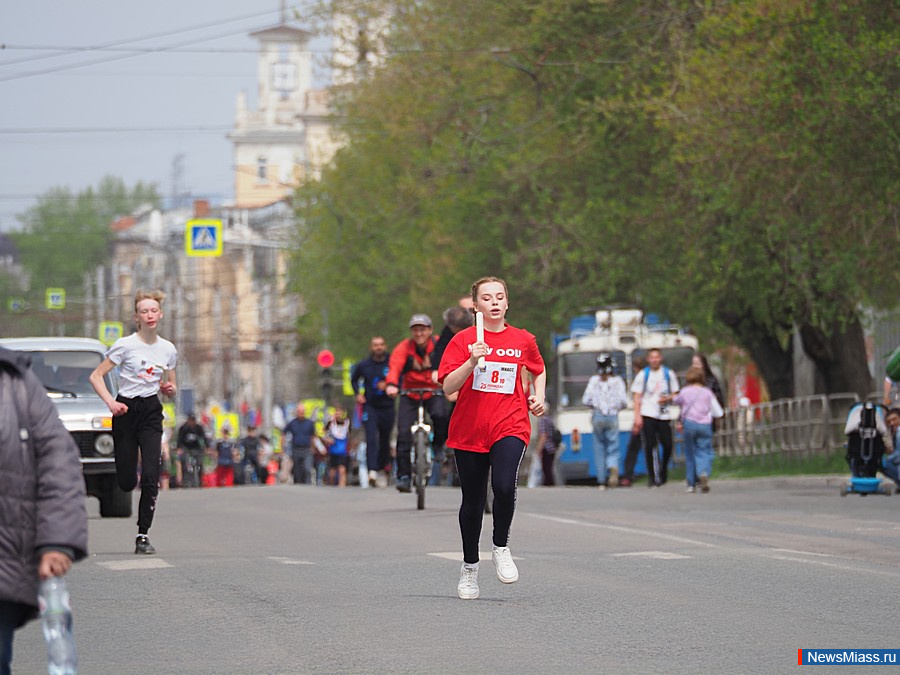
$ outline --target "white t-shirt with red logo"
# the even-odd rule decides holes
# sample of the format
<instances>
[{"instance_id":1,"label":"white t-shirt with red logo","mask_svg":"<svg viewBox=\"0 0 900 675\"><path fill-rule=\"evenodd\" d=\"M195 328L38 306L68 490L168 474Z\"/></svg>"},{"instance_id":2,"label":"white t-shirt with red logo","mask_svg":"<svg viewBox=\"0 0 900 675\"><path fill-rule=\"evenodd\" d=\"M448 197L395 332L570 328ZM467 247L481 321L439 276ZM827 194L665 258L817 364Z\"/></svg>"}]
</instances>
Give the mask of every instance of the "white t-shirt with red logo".
<instances>
[{"instance_id":1,"label":"white t-shirt with red logo","mask_svg":"<svg viewBox=\"0 0 900 675\"><path fill-rule=\"evenodd\" d=\"M146 344L136 332L129 336L120 338L111 346L106 355L119 369L119 395L128 398L148 397L158 393L164 372L175 368L177 357L177 351L173 343L158 336L154 344Z\"/></svg>"},{"instance_id":2,"label":"white t-shirt with red logo","mask_svg":"<svg viewBox=\"0 0 900 675\"><path fill-rule=\"evenodd\" d=\"M522 381L523 368L536 377L544 371L544 363L537 346L535 337L527 331L506 324L505 329L499 332L486 331L484 340L491 351L485 358L485 370L475 369L462 386L449 424L448 448L486 453L494 443L505 437L517 437L528 443L532 433L527 404L527 396ZM439 382L470 358L469 346L477 341L476 327L469 327L456 334L446 348L439 367Z\"/></svg>"}]
</instances>

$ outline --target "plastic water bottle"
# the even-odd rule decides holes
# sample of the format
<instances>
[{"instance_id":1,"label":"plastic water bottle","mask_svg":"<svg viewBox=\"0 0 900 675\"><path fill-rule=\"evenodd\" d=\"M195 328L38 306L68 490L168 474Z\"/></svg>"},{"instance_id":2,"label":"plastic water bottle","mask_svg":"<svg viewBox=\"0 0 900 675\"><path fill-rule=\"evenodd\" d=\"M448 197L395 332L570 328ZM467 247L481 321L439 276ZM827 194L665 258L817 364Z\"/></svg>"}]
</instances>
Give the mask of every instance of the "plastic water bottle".
<instances>
[{"instance_id":1,"label":"plastic water bottle","mask_svg":"<svg viewBox=\"0 0 900 675\"><path fill-rule=\"evenodd\" d=\"M75 675L77 671L77 657L72 629L72 615L67 587L65 581L58 577L52 577L41 582L39 593L39 606L44 636L47 643L48 657L48 675Z\"/></svg>"}]
</instances>

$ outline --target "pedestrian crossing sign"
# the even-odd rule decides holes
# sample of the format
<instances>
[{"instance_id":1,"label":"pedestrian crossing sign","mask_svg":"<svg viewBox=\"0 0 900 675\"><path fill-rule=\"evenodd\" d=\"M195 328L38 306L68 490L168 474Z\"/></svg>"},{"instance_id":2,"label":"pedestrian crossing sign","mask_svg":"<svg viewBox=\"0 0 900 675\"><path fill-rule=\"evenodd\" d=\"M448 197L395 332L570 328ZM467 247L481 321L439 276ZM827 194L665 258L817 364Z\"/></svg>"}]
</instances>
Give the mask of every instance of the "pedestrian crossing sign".
<instances>
[{"instance_id":1,"label":"pedestrian crossing sign","mask_svg":"<svg viewBox=\"0 0 900 675\"><path fill-rule=\"evenodd\" d=\"M186 222L185 239L185 246L186 254L193 257L206 256L221 256L223 251L222 228L221 220L215 219L195 219Z\"/></svg>"},{"instance_id":2,"label":"pedestrian crossing sign","mask_svg":"<svg viewBox=\"0 0 900 675\"><path fill-rule=\"evenodd\" d=\"M46 288L45 305L47 309L54 310L63 310L66 306L66 292L64 288Z\"/></svg>"},{"instance_id":3,"label":"pedestrian crossing sign","mask_svg":"<svg viewBox=\"0 0 900 675\"><path fill-rule=\"evenodd\" d=\"M124 327L122 322L108 321L104 321L99 324L99 340L108 346L112 346L115 342L117 340L123 336Z\"/></svg>"}]
</instances>

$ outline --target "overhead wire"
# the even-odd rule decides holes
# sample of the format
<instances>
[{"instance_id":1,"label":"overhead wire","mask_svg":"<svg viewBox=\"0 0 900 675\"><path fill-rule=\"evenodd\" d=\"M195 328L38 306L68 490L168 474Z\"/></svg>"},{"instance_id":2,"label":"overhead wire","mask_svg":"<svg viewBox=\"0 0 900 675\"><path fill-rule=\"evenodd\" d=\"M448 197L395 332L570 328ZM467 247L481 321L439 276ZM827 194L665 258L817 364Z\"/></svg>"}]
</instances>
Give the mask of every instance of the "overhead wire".
<instances>
[{"instance_id":1,"label":"overhead wire","mask_svg":"<svg viewBox=\"0 0 900 675\"><path fill-rule=\"evenodd\" d=\"M165 37L169 37L183 33L219 26L238 21L270 15L280 10L269 10L262 12L254 12L224 20L193 25L173 31L169 30L154 33L140 37L123 39L105 43L96 46L70 47L31 45L18 45L0 44L0 51L13 50L51 50L59 52L73 52L109 51L126 44ZM65 55L58 53L54 54L41 54L23 58L4 61L0 61L0 67L54 58Z\"/></svg>"}]
</instances>

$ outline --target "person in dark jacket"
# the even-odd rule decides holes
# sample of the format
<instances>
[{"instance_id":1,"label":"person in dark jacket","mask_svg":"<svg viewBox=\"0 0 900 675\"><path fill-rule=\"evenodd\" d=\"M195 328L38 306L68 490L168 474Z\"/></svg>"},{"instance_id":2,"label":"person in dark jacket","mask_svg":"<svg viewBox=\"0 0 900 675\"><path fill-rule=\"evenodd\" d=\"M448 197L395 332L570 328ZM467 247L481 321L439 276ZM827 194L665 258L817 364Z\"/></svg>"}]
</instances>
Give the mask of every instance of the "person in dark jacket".
<instances>
[{"instance_id":1,"label":"person in dark jacket","mask_svg":"<svg viewBox=\"0 0 900 675\"><path fill-rule=\"evenodd\" d=\"M366 435L366 460L369 486L387 487L387 470L391 463L390 448L390 439L395 419L395 409L394 400L388 397L385 392L389 367L389 355L385 338L381 336L372 336L370 343L370 357L354 365L350 372L351 383L357 404L363 406L363 423ZM360 392L360 382L364 390Z\"/></svg>"},{"instance_id":2,"label":"person in dark jacket","mask_svg":"<svg viewBox=\"0 0 900 675\"><path fill-rule=\"evenodd\" d=\"M88 535L84 484L77 445L58 417L56 408L39 380L30 369L30 356L0 347L0 675L10 675L14 631L36 616L39 579L65 575L72 563L86 557Z\"/></svg>"}]
</instances>

